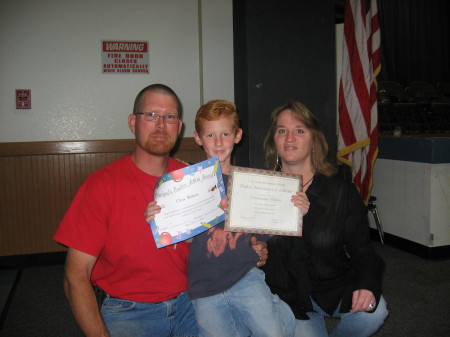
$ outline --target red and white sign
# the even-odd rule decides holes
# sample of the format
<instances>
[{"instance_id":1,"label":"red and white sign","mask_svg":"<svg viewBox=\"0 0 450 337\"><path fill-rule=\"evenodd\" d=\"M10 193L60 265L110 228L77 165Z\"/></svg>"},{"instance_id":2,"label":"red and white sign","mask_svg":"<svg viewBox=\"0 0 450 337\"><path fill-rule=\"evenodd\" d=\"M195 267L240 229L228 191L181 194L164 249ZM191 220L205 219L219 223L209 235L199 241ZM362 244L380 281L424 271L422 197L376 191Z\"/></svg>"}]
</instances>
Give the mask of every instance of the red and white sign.
<instances>
[{"instance_id":1,"label":"red and white sign","mask_svg":"<svg viewBox=\"0 0 450 337\"><path fill-rule=\"evenodd\" d=\"M31 109L31 90L29 89L16 89L16 109Z\"/></svg>"},{"instance_id":2,"label":"red and white sign","mask_svg":"<svg viewBox=\"0 0 450 337\"><path fill-rule=\"evenodd\" d=\"M102 73L123 74L149 74L149 61L148 42L144 41L102 41Z\"/></svg>"}]
</instances>

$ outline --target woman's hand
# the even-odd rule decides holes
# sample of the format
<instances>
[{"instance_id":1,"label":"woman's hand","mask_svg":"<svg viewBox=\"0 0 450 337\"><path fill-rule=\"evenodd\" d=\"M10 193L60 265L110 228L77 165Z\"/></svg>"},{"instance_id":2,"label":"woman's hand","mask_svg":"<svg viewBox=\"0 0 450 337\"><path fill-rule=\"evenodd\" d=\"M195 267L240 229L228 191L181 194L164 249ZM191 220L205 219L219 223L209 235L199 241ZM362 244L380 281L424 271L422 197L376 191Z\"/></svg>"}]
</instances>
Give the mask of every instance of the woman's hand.
<instances>
[{"instance_id":1,"label":"woman's hand","mask_svg":"<svg viewBox=\"0 0 450 337\"><path fill-rule=\"evenodd\" d=\"M157 214L161 212L161 208L157 203L156 201L153 201L148 204L145 212L144 215L147 222L148 223L150 223L155 218L155 214Z\"/></svg>"},{"instance_id":2,"label":"woman's hand","mask_svg":"<svg viewBox=\"0 0 450 337\"><path fill-rule=\"evenodd\" d=\"M291 199L294 205L300 209L301 213L303 216L307 214L310 206L310 203L308 198L305 192L297 192L295 196L294 194Z\"/></svg>"},{"instance_id":3,"label":"woman's hand","mask_svg":"<svg viewBox=\"0 0 450 337\"><path fill-rule=\"evenodd\" d=\"M362 312L364 311L369 312L374 310L376 306L376 301L374 296L372 292L368 290L364 289L360 289L353 292L352 303L352 311L353 313L358 312Z\"/></svg>"}]
</instances>

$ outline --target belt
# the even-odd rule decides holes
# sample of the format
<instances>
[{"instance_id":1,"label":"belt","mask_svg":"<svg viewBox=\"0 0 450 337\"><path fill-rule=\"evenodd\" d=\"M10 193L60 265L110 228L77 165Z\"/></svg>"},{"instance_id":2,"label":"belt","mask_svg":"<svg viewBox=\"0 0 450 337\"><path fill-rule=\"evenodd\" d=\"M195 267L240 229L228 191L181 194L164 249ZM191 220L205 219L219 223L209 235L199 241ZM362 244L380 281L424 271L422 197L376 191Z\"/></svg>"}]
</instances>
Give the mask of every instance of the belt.
<instances>
[{"instance_id":1,"label":"belt","mask_svg":"<svg viewBox=\"0 0 450 337\"><path fill-rule=\"evenodd\" d=\"M104 291L104 290L97 286L94 286L94 290L97 300L99 306L100 308L103 302L106 297L113 298L114 298ZM176 299L186 293L186 291L182 292L178 295L170 299L164 301L158 302L146 302L148 303L159 304Z\"/></svg>"}]
</instances>

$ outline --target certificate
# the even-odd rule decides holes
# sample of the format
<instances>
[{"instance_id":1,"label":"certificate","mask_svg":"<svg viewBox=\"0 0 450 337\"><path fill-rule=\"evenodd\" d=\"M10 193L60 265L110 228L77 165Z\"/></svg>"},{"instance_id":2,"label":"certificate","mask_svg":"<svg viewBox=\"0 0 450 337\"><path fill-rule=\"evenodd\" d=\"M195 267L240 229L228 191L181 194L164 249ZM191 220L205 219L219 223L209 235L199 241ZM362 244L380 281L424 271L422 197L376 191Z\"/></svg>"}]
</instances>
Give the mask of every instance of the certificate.
<instances>
[{"instance_id":1,"label":"certificate","mask_svg":"<svg viewBox=\"0 0 450 337\"><path fill-rule=\"evenodd\" d=\"M300 211L291 201L292 195L301 190L302 181L301 176L279 172L239 167L232 167L228 181L228 206L226 210L225 230L239 232L266 234L302 236L302 216Z\"/></svg>"},{"instance_id":2,"label":"certificate","mask_svg":"<svg viewBox=\"0 0 450 337\"><path fill-rule=\"evenodd\" d=\"M163 175L157 182L155 187L154 198L161 207L161 212L155 215L155 219L150 224L157 248L161 248L190 238L205 231L223 221L225 216L224 209L226 195L218 156L199 163Z\"/></svg>"}]
</instances>

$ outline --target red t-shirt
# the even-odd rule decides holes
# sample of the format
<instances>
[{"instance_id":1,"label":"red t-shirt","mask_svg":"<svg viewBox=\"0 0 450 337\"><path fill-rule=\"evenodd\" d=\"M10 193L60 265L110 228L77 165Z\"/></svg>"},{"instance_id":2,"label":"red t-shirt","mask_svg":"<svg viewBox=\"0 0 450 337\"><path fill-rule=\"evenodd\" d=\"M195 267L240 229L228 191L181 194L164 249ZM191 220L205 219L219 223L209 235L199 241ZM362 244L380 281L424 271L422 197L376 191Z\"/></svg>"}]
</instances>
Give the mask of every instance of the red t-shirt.
<instances>
[{"instance_id":1,"label":"red t-shirt","mask_svg":"<svg viewBox=\"0 0 450 337\"><path fill-rule=\"evenodd\" d=\"M57 230L53 238L62 244L94 256L98 258L91 275L91 281L112 296L128 300L142 302L161 302L177 296L181 292L187 290L187 262L190 244L182 243L158 249L155 244L150 225L146 223L144 215L147 204L153 200L154 188L158 178L144 173L133 162L131 156L127 155L90 175L80 188ZM183 163L170 158L168 165L168 172L184 167Z\"/></svg>"}]
</instances>

